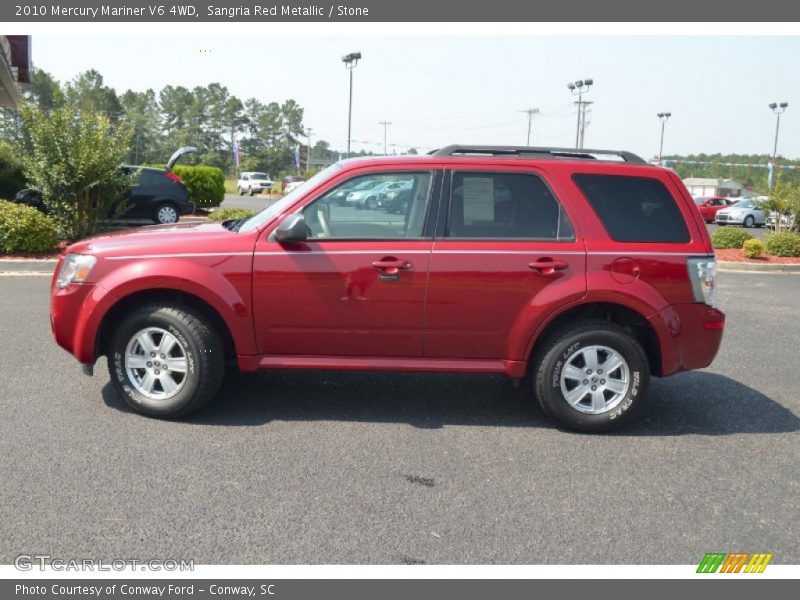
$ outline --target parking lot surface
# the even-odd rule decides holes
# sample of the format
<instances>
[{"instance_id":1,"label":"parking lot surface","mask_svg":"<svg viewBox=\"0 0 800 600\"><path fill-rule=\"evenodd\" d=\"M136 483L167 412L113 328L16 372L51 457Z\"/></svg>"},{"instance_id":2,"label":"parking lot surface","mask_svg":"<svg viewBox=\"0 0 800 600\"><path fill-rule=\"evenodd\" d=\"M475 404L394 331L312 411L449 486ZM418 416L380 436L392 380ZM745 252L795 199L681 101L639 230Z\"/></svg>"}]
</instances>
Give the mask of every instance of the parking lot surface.
<instances>
[{"instance_id":1,"label":"parking lot surface","mask_svg":"<svg viewBox=\"0 0 800 600\"><path fill-rule=\"evenodd\" d=\"M583 435L558 430L539 410L527 389L515 389L509 381L495 376L313 372L271 372L228 378L216 402L189 422L164 422L136 416L112 395L102 359L93 378L84 377L73 358L53 344L48 327L48 277L0 277L0 505L0 563L10 563L17 554L46 553L57 557L185 558L200 564L323 563L504 563L697 564L707 551L772 552L777 564L800 563L798 520L800 491L800 396L797 392L799 275L722 273L719 299L729 318L721 351L712 368L656 381L637 421L612 435Z\"/></svg>"}]
</instances>

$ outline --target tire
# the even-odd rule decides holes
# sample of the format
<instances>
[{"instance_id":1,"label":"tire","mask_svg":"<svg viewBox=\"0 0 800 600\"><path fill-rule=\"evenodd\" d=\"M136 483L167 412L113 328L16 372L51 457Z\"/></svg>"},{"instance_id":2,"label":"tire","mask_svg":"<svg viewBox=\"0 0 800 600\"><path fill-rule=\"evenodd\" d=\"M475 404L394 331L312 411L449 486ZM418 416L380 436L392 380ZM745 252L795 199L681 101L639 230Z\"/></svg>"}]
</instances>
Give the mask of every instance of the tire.
<instances>
[{"instance_id":1,"label":"tire","mask_svg":"<svg viewBox=\"0 0 800 600\"><path fill-rule=\"evenodd\" d=\"M751 215L747 215L743 221L743 227L746 228L751 228L754 226L755 220L754 222L754 217Z\"/></svg>"},{"instance_id":2,"label":"tire","mask_svg":"<svg viewBox=\"0 0 800 600\"><path fill-rule=\"evenodd\" d=\"M532 374L534 392L544 412L569 429L582 432L603 432L619 427L631 419L647 395L650 377L647 357L640 343L620 327L605 321L591 320L567 327L545 341L535 356ZM586 355L592 356L593 348L598 367L602 367L611 359L620 364L610 372L604 373L598 368L587 370ZM592 382L599 388L609 385L601 394L592 393ZM564 392L574 392L571 404ZM578 380L568 375L577 374L585 379ZM593 404L594 397L600 400Z\"/></svg>"},{"instance_id":3,"label":"tire","mask_svg":"<svg viewBox=\"0 0 800 600\"><path fill-rule=\"evenodd\" d=\"M136 412L151 417L170 419L185 417L201 409L214 397L223 379L225 367L222 345L217 334L201 317L178 305L149 304L138 308L125 317L113 333L108 354L108 367L112 385L121 398ZM154 345L155 356L149 353L141 342L142 335ZM165 355L158 355L159 345L174 343ZM170 363L170 370L163 369L164 363Z\"/></svg>"},{"instance_id":4,"label":"tire","mask_svg":"<svg viewBox=\"0 0 800 600\"><path fill-rule=\"evenodd\" d=\"M369 210L375 210L377 207L377 201L375 198L371 197L366 199L365 204L365 208Z\"/></svg>"},{"instance_id":5,"label":"tire","mask_svg":"<svg viewBox=\"0 0 800 600\"><path fill-rule=\"evenodd\" d=\"M154 211L153 215L153 219L156 224L173 224L179 222L179 212L175 205L170 202L163 202L158 205Z\"/></svg>"},{"instance_id":6,"label":"tire","mask_svg":"<svg viewBox=\"0 0 800 600\"><path fill-rule=\"evenodd\" d=\"M252 188L252 187L249 187L248 189L248 193L251 198L254 194L254 192Z\"/></svg>"},{"instance_id":7,"label":"tire","mask_svg":"<svg viewBox=\"0 0 800 600\"><path fill-rule=\"evenodd\" d=\"M244 190L240 187L237 186L237 191L240 196L243 195L244 195Z\"/></svg>"}]
</instances>

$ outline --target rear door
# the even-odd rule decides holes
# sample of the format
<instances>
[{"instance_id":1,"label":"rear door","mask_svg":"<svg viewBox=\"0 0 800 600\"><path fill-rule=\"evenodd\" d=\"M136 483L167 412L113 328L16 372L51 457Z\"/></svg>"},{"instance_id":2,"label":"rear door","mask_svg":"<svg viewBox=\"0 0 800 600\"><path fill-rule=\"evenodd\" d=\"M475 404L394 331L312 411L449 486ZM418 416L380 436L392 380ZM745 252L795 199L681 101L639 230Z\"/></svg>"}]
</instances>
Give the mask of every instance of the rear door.
<instances>
[{"instance_id":1,"label":"rear door","mask_svg":"<svg viewBox=\"0 0 800 600\"><path fill-rule=\"evenodd\" d=\"M442 358L523 360L532 332L540 321L556 307L580 298L586 291L584 245L577 237L567 213L541 173L529 168L487 165L445 172L444 207L431 258L424 342L426 358Z\"/></svg>"},{"instance_id":2,"label":"rear door","mask_svg":"<svg viewBox=\"0 0 800 600\"><path fill-rule=\"evenodd\" d=\"M371 170L357 174L327 189L302 208L308 230L308 241L284 246L266 236L258 242L254 258L253 291L256 334L262 354L367 357L421 357L425 293L432 242L429 216L440 186L441 174L426 165L422 168ZM398 180L413 180L413 197L405 214L389 214L382 210L358 209L352 205L340 206L341 188L359 183Z\"/></svg>"}]
</instances>

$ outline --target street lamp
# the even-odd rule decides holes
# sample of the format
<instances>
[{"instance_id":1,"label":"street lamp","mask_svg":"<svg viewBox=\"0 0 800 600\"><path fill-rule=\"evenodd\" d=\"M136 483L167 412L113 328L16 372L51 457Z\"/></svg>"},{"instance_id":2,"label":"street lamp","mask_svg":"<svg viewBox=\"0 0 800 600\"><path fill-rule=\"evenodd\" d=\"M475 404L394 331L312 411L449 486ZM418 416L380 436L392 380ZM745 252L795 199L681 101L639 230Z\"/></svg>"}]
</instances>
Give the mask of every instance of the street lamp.
<instances>
[{"instance_id":1,"label":"street lamp","mask_svg":"<svg viewBox=\"0 0 800 600\"><path fill-rule=\"evenodd\" d=\"M667 120L671 117L671 112L661 112L656 114L661 122L661 137L658 158L660 164L662 160L664 136L665 124Z\"/></svg>"},{"instance_id":2,"label":"street lamp","mask_svg":"<svg viewBox=\"0 0 800 600\"><path fill-rule=\"evenodd\" d=\"M582 101L582 94L588 93L589 89L593 84L593 79L588 78L583 80L579 80L566 84L571 93L578 96L578 100L576 103L578 106L578 111L575 148L582 148L584 139L585 129L585 120L586 106L592 102Z\"/></svg>"},{"instance_id":3,"label":"street lamp","mask_svg":"<svg viewBox=\"0 0 800 600\"><path fill-rule=\"evenodd\" d=\"M772 163L772 168L770 171L769 176L768 187L772 189L774 181L774 175L777 159L777 148L779 131L780 119L781 114L785 111L788 106L788 102L781 102L779 103L771 103L767 106L776 114L776 127Z\"/></svg>"},{"instance_id":4,"label":"street lamp","mask_svg":"<svg viewBox=\"0 0 800 600\"><path fill-rule=\"evenodd\" d=\"M349 97L348 120L347 153L347 157L350 157L351 145L351 132L352 110L353 75L353 70L362 56L360 52L353 52L342 57L342 60L345 64L346 68L349 72Z\"/></svg>"}]
</instances>

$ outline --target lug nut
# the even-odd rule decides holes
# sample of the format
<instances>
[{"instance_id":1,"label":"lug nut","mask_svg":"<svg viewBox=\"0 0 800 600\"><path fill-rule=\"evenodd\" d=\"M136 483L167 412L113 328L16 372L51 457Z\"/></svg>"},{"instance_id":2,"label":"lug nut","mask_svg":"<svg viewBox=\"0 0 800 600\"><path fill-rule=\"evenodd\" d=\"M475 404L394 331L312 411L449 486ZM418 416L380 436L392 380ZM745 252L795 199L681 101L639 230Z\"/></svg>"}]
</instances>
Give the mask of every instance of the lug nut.
<instances>
[{"instance_id":1,"label":"lug nut","mask_svg":"<svg viewBox=\"0 0 800 600\"><path fill-rule=\"evenodd\" d=\"M154 372L155 375L159 375L160 373L160 372L157 368Z\"/></svg>"},{"instance_id":2,"label":"lug nut","mask_svg":"<svg viewBox=\"0 0 800 600\"><path fill-rule=\"evenodd\" d=\"M161 354L160 357L161 359L165 359L165 355L163 354Z\"/></svg>"},{"instance_id":3,"label":"lug nut","mask_svg":"<svg viewBox=\"0 0 800 600\"><path fill-rule=\"evenodd\" d=\"M152 362L149 362L149 360L146 364L148 368L151 368L152 366Z\"/></svg>"},{"instance_id":4,"label":"lug nut","mask_svg":"<svg viewBox=\"0 0 800 600\"><path fill-rule=\"evenodd\" d=\"M589 383L588 380L589 379L585 379L584 381L583 379L583 384L585 385Z\"/></svg>"},{"instance_id":5,"label":"lug nut","mask_svg":"<svg viewBox=\"0 0 800 600\"><path fill-rule=\"evenodd\" d=\"M591 369L588 369L587 368L586 373L590 375L592 374L592 370Z\"/></svg>"},{"instance_id":6,"label":"lug nut","mask_svg":"<svg viewBox=\"0 0 800 600\"><path fill-rule=\"evenodd\" d=\"M602 369L598 369L597 372L597 374L602 374L603 370L602 372ZM163 354L162 357L163 359Z\"/></svg>"},{"instance_id":7,"label":"lug nut","mask_svg":"<svg viewBox=\"0 0 800 600\"><path fill-rule=\"evenodd\" d=\"M601 384L605 384L606 383L605 379L601 379L600 382Z\"/></svg>"},{"instance_id":8,"label":"lug nut","mask_svg":"<svg viewBox=\"0 0 800 600\"><path fill-rule=\"evenodd\" d=\"M597 387L597 386L594 385L591 387L592 391L596 391ZM155 372L158 373L158 371Z\"/></svg>"},{"instance_id":9,"label":"lug nut","mask_svg":"<svg viewBox=\"0 0 800 600\"><path fill-rule=\"evenodd\" d=\"M154 358L156 355L156 353L154 352L150 352L150 356Z\"/></svg>"}]
</instances>

